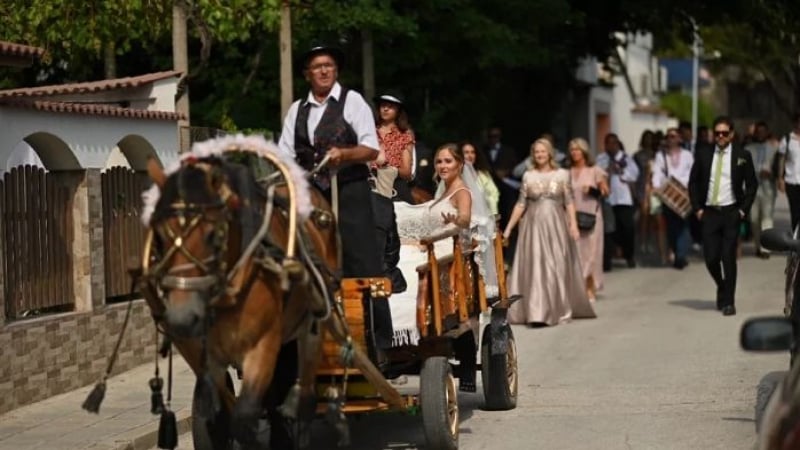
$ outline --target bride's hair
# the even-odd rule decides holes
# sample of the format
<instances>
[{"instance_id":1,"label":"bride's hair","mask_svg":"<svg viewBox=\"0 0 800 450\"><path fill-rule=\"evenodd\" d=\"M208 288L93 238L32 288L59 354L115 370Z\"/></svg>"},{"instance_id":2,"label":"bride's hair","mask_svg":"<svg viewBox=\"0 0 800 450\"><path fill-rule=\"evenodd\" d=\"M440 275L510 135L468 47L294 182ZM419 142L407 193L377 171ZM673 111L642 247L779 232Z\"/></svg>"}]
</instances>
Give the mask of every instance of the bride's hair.
<instances>
[{"instance_id":1,"label":"bride's hair","mask_svg":"<svg viewBox=\"0 0 800 450\"><path fill-rule=\"evenodd\" d=\"M446 150L450 152L454 159L462 165L462 171L465 161L462 149L455 143L447 143L438 147L433 156L434 164L434 175L433 177L434 181L438 182L439 178L436 172L435 167L435 162L437 157L439 153Z\"/></svg>"}]
</instances>

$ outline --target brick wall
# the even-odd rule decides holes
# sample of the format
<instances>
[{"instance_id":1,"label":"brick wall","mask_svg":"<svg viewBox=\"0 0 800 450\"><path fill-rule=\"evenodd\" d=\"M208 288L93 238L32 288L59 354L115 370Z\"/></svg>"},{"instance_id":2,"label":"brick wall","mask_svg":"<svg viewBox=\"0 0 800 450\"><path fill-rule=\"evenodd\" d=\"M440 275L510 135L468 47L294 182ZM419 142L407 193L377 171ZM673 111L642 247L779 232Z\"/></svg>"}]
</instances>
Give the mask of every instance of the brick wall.
<instances>
[{"instance_id":1,"label":"brick wall","mask_svg":"<svg viewBox=\"0 0 800 450\"><path fill-rule=\"evenodd\" d=\"M91 312L62 314L17 322L0 327L0 414L27 404L94 383L101 378L123 322L128 303L123 303L100 308ZM135 300L130 320L112 375L153 360L155 333L149 309L143 300Z\"/></svg>"}]
</instances>

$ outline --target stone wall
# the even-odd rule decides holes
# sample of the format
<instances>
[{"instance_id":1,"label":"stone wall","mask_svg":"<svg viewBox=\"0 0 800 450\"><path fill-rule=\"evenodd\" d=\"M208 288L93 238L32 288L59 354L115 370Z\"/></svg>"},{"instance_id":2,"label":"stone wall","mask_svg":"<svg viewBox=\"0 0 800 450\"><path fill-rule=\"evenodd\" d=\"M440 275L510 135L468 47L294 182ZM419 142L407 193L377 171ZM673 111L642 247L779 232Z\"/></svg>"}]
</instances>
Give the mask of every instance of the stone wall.
<instances>
[{"instance_id":1,"label":"stone wall","mask_svg":"<svg viewBox=\"0 0 800 450\"><path fill-rule=\"evenodd\" d=\"M91 312L68 313L17 322L0 327L0 414L21 406L97 382L101 379L122 326L127 307L125 303L100 308ZM149 310L143 300L134 300L129 326L123 339L113 373L116 374L152 360L155 350L155 330ZM76 405L76 412L81 405Z\"/></svg>"}]
</instances>

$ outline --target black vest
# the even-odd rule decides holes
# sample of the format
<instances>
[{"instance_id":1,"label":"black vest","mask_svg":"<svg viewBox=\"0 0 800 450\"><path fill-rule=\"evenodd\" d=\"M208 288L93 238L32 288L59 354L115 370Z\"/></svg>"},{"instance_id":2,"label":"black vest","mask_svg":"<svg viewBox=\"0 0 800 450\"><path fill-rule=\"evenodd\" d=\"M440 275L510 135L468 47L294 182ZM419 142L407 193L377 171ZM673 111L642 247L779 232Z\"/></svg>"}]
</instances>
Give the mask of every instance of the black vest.
<instances>
[{"instance_id":1,"label":"black vest","mask_svg":"<svg viewBox=\"0 0 800 450\"><path fill-rule=\"evenodd\" d=\"M358 137L352 126L345 121L343 112L349 90L342 87L339 100L329 97L327 106L314 132L314 142L312 146L308 133L308 120L311 104L306 100L300 103L295 124L295 139L294 146L297 162L306 170L311 170L323 159L327 151L333 147L353 147L358 145ZM358 163L339 169L338 174L339 183L367 179L370 174L366 164Z\"/></svg>"}]
</instances>

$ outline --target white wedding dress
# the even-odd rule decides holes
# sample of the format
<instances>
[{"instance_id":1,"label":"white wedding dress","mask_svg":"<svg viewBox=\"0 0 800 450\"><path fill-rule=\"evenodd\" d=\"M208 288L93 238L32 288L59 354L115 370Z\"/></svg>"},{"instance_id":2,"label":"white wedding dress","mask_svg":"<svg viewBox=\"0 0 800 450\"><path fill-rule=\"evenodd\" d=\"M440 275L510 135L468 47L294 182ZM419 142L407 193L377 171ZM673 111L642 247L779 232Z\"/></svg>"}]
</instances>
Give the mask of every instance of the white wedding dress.
<instances>
[{"instance_id":1,"label":"white wedding dress","mask_svg":"<svg viewBox=\"0 0 800 450\"><path fill-rule=\"evenodd\" d=\"M444 225L443 214L456 214L457 211L451 200L453 195L462 189L455 190L446 197L440 195L445 191L441 185L436 199L415 206L404 202L394 202L398 231L401 241L399 268L407 282L408 287L404 292L392 295L389 301L394 332L393 339L393 346L416 345L419 339L419 331L417 327L416 314L419 291L419 276L415 268L428 262L428 255L424 248L418 244L420 239L439 234L449 228L455 228L454 224ZM476 179L471 166L465 166L464 181L472 197L471 227L461 231L462 242L478 242L475 257L486 286L487 299L498 295L498 286L493 243L495 227L485 199L478 189L469 184ZM439 239L434 244L434 251L437 259L453 255L453 239Z\"/></svg>"}]
</instances>

